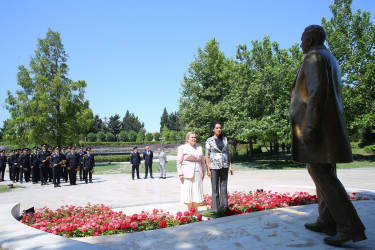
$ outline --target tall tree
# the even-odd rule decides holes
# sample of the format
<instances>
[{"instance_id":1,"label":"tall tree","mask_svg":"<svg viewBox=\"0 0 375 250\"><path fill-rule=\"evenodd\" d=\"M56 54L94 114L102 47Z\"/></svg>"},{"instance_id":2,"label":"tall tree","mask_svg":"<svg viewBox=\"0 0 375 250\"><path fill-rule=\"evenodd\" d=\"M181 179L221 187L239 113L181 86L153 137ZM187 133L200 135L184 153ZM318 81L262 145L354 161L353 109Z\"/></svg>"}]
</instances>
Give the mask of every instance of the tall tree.
<instances>
[{"instance_id":1,"label":"tall tree","mask_svg":"<svg viewBox=\"0 0 375 250\"><path fill-rule=\"evenodd\" d=\"M180 117L179 112L175 112L168 114L168 122L167 126L170 130L177 131L181 131L182 129L182 127L180 123Z\"/></svg>"},{"instance_id":2,"label":"tall tree","mask_svg":"<svg viewBox=\"0 0 375 250\"><path fill-rule=\"evenodd\" d=\"M162 131L165 125L166 126L168 127L168 113L166 107L165 107L163 111L162 115L160 119L160 132L162 132Z\"/></svg>"},{"instance_id":3,"label":"tall tree","mask_svg":"<svg viewBox=\"0 0 375 250\"><path fill-rule=\"evenodd\" d=\"M118 114L116 114L114 115L109 117L108 125L107 125L109 132L116 136L119 134L122 129L122 123Z\"/></svg>"},{"instance_id":4,"label":"tall tree","mask_svg":"<svg viewBox=\"0 0 375 250\"><path fill-rule=\"evenodd\" d=\"M224 122L229 118L224 115L222 101L226 99L227 94L230 89L229 81L231 74L230 68L232 63L230 60L226 59L224 53L220 51L218 42L213 38L206 44L204 49L198 48L198 53L195 57L194 61L190 64L186 74L184 75L181 87L181 96L179 100L179 110L181 123L185 125L185 129L195 131L199 140L206 138L210 130L211 124L216 120Z\"/></svg>"},{"instance_id":5,"label":"tall tree","mask_svg":"<svg viewBox=\"0 0 375 250\"><path fill-rule=\"evenodd\" d=\"M71 143L77 143L79 139L79 134L86 134L93 123L93 114L89 106L89 102L84 98L86 82L82 80L74 82L68 78L68 69L67 60L68 56L65 51L59 33L49 29L44 39L38 39L37 48L33 57L30 59L30 71L23 65L19 66L17 77L17 84L22 88L13 95L9 90L5 106L10 113L11 117L9 120L11 130L8 137L12 142L17 143L29 142L32 143L41 143L46 142L52 144L59 145Z\"/></svg>"},{"instance_id":6,"label":"tall tree","mask_svg":"<svg viewBox=\"0 0 375 250\"><path fill-rule=\"evenodd\" d=\"M327 42L330 49L333 54L337 59L340 65L342 75L343 87L343 102L349 131L353 136L359 131L361 135L364 135L374 127L375 121L375 26L370 20L370 13L365 11L358 10L354 14L351 8L352 0L335 0L333 4L329 6L333 15L331 19L322 18L322 24L327 34Z\"/></svg>"},{"instance_id":7,"label":"tall tree","mask_svg":"<svg viewBox=\"0 0 375 250\"><path fill-rule=\"evenodd\" d=\"M106 129L105 125L103 121L99 116L100 115L95 115L94 118L94 122L92 128L91 127L90 132L92 132L96 134L97 133L100 131L106 131Z\"/></svg>"},{"instance_id":8,"label":"tall tree","mask_svg":"<svg viewBox=\"0 0 375 250\"><path fill-rule=\"evenodd\" d=\"M123 119L123 130L127 132L134 131L138 133L140 130L144 128L144 123L139 121L139 118L132 113L129 112L129 110L127 110L125 115Z\"/></svg>"}]
</instances>

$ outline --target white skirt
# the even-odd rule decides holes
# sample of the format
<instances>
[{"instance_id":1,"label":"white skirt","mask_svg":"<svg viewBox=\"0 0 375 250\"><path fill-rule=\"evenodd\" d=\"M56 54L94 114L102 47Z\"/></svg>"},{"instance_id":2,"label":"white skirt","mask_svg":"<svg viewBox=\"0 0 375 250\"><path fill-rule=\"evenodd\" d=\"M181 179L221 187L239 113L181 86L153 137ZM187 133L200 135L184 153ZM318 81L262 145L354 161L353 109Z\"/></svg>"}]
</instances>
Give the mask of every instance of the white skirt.
<instances>
[{"instance_id":1,"label":"white skirt","mask_svg":"<svg viewBox=\"0 0 375 250\"><path fill-rule=\"evenodd\" d=\"M184 183L181 183L181 189L180 202L183 203L193 203L191 202L199 203L203 202L203 182L202 177L200 173L196 171L193 177L194 178L186 178L184 179Z\"/></svg>"}]
</instances>

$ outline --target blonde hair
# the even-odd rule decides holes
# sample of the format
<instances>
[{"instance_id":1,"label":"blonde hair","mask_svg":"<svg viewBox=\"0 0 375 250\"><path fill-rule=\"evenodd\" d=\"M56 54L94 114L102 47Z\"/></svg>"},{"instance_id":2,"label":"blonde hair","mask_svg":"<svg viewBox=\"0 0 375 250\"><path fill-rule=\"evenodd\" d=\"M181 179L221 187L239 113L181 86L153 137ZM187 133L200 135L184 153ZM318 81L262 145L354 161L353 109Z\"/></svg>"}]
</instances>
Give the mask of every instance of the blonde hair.
<instances>
[{"instance_id":1,"label":"blonde hair","mask_svg":"<svg viewBox=\"0 0 375 250\"><path fill-rule=\"evenodd\" d=\"M192 134L196 134L197 133L191 131L187 133L186 136L186 143L188 143L188 140Z\"/></svg>"}]
</instances>

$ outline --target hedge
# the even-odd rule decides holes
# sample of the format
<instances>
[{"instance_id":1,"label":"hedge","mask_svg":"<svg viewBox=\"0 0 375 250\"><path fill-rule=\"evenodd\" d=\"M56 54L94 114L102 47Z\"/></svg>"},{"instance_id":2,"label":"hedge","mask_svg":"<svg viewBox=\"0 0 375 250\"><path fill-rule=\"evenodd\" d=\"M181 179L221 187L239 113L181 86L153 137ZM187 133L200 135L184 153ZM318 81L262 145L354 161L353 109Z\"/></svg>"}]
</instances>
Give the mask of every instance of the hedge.
<instances>
[{"instance_id":1,"label":"hedge","mask_svg":"<svg viewBox=\"0 0 375 250\"><path fill-rule=\"evenodd\" d=\"M95 162L99 163L106 162L129 162L130 160L130 155L122 155L118 156L95 156ZM143 158L141 155L141 160L143 160Z\"/></svg>"}]
</instances>

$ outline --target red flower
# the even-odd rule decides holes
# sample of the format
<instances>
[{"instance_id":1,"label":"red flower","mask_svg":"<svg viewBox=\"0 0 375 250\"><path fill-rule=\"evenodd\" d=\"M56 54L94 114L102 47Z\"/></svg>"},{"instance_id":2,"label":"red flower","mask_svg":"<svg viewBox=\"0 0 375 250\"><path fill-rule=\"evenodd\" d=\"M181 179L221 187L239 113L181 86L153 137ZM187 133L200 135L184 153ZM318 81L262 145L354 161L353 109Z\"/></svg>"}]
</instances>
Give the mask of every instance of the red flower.
<instances>
[{"instance_id":1,"label":"red flower","mask_svg":"<svg viewBox=\"0 0 375 250\"><path fill-rule=\"evenodd\" d=\"M158 225L163 228L166 228L167 226L166 221L162 220L158 222Z\"/></svg>"}]
</instances>

